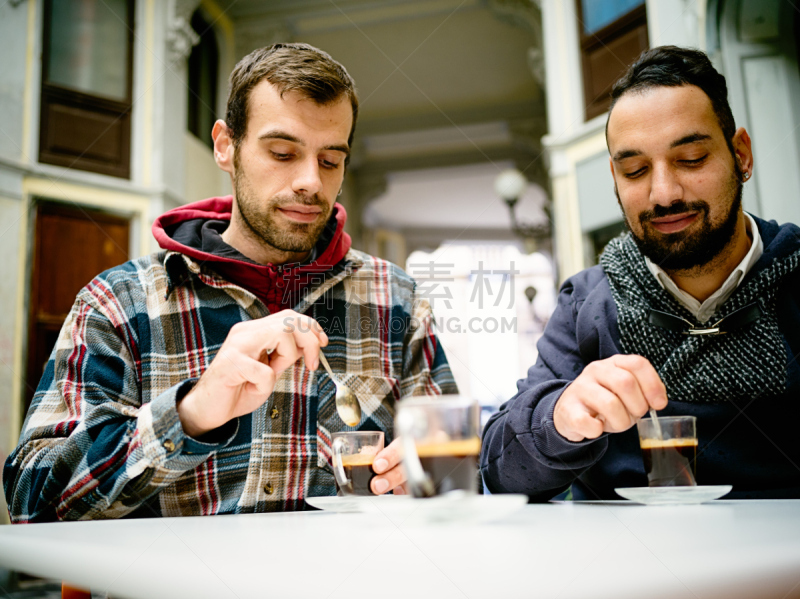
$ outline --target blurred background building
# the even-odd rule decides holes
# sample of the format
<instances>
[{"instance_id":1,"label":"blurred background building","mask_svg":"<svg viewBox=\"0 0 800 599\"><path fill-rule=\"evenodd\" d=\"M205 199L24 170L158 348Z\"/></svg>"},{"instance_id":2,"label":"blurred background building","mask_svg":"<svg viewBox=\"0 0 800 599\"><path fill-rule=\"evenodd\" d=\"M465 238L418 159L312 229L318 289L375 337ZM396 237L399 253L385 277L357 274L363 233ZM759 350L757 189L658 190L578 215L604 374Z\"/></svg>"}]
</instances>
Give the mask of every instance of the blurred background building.
<instances>
[{"instance_id":1,"label":"blurred background building","mask_svg":"<svg viewBox=\"0 0 800 599\"><path fill-rule=\"evenodd\" d=\"M644 48L669 43L704 48L728 79L734 114L754 138L756 165L752 183L746 186L745 207L757 215L800 223L800 74L798 70L798 11L787 0L0 0L0 115L0 388L0 459L15 445L26 408L74 294L100 271L157 249L149 231L154 218L171 207L231 191L229 179L213 162L210 132L214 120L224 116L228 74L241 56L276 41L303 41L322 48L344 64L357 82L362 108L342 197L354 246L405 266L432 300L445 346L462 390L491 407L513 395L516 381L536 359L535 343L554 305L556 283L594 262L605 242L621 230L621 216L614 197L603 133L610 84ZM523 177L510 186L497 178L511 169Z\"/></svg>"}]
</instances>

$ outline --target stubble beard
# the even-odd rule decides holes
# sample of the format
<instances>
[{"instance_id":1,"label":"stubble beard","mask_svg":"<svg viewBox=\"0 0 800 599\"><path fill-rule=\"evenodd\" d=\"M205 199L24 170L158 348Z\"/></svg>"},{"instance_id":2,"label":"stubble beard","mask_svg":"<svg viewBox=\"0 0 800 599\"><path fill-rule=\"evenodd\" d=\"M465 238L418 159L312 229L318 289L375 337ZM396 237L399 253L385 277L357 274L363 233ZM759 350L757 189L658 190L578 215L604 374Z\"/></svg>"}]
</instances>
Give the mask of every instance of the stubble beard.
<instances>
[{"instance_id":1,"label":"stubble beard","mask_svg":"<svg viewBox=\"0 0 800 599\"><path fill-rule=\"evenodd\" d=\"M736 162L727 185L725 195L731 199L728 212L721 221L714 223L709 218L710 206L704 199L691 202L678 201L666 207L657 205L654 209L640 213L636 217L641 228L641 234L636 234L630 224L629 216L623 211L625 223L640 251L652 261L666 271L675 271L690 276L699 276L704 274L733 250L732 244L741 207L743 186L741 170ZM667 234L662 234L647 225L651 219L697 210L701 225L700 229L689 226L694 230ZM622 208L618 191L615 185L615 193Z\"/></svg>"},{"instance_id":2,"label":"stubble beard","mask_svg":"<svg viewBox=\"0 0 800 599\"><path fill-rule=\"evenodd\" d=\"M290 253L308 252L312 250L322 233L334 208L317 194L306 196L299 194L287 197L275 196L264 202L258 199L253 191L248 179L241 166L237 148L234 152L234 191L237 207L243 223L251 236L279 251ZM318 206L322 211L322 217L312 223L280 223L278 209L282 206L297 205Z\"/></svg>"}]
</instances>

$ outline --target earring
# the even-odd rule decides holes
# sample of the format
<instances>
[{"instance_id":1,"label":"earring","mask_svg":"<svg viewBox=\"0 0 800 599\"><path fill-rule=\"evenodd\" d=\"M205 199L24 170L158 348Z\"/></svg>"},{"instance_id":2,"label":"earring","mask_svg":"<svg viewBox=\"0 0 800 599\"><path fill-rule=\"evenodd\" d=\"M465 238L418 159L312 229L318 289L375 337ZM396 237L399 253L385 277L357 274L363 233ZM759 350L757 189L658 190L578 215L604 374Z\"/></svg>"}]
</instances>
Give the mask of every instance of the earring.
<instances>
[{"instance_id":1,"label":"earring","mask_svg":"<svg viewBox=\"0 0 800 599\"><path fill-rule=\"evenodd\" d=\"M751 174L750 172L745 172L743 176L744 180L748 180L750 178Z\"/></svg>"},{"instance_id":2,"label":"earring","mask_svg":"<svg viewBox=\"0 0 800 599\"><path fill-rule=\"evenodd\" d=\"M339 193L338 191L337 197L340 196L341 196L342 192L342 188L340 188Z\"/></svg>"}]
</instances>

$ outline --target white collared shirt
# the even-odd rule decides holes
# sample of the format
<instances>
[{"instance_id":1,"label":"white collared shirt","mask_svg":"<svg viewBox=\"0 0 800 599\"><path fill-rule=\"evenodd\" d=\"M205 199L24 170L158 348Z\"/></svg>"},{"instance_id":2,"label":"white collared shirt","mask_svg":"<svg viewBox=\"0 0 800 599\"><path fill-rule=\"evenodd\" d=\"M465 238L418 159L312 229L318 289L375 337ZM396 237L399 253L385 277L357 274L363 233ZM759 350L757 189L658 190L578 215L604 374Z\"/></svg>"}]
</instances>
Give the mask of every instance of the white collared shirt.
<instances>
[{"instance_id":1,"label":"white collared shirt","mask_svg":"<svg viewBox=\"0 0 800 599\"><path fill-rule=\"evenodd\" d=\"M763 254L763 243L754 219L749 214L745 213L746 219L746 229L752 240L751 247L743 259L726 280L711 296L701 303L695 298L678 287L665 271L645 256L647 266L661 286L666 290L683 306L693 314L699 323L705 323L732 294L739 285L745 276Z\"/></svg>"}]
</instances>

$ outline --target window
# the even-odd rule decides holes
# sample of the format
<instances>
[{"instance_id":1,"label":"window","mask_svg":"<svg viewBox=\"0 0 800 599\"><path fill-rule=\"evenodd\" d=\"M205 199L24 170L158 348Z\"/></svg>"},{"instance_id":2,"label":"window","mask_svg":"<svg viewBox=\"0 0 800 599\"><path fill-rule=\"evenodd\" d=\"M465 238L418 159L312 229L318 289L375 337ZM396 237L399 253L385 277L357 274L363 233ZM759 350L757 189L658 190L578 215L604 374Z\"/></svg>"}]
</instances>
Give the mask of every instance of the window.
<instances>
[{"instance_id":1,"label":"window","mask_svg":"<svg viewBox=\"0 0 800 599\"><path fill-rule=\"evenodd\" d=\"M648 45L646 9L644 0L577 0L578 7L586 115L587 120L606 112L610 103L610 91L614 82Z\"/></svg>"},{"instance_id":2,"label":"window","mask_svg":"<svg viewBox=\"0 0 800 599\"><path fill-rule=\"evenodd\" d=\"M215 36L213 29L198 9L192 16L191 26L201 39L193 48L189 58L188 71L188 130L207 145L213 149L213 141L211 137L211 131L216 118L218 70L219 53Z\"/></svg>"},{"instance_id":3,"label":"window","mask_svg":"<svg viewBox=\"0 0 800 599\"><path fill-rule=\"evenodd\" d=\"M130 117L132 102L133 0L46 0L44 17L43 70L41 101L39 158L41 162L127 178L130 174Z\"/></svg>"}]
</instances>

